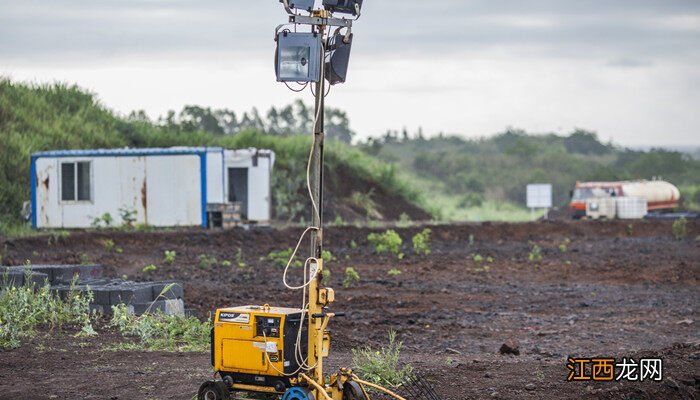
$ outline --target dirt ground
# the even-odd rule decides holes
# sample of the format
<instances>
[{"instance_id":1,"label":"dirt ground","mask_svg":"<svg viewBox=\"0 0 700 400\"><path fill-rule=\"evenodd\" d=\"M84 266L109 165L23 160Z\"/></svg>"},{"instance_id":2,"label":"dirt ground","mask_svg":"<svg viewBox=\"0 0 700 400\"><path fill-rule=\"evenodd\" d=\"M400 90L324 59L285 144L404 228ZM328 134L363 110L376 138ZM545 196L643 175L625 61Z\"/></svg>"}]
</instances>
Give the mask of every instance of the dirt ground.
<instances>
[{"instance_id":1,"label":"dirt ground","mask_svg":"<svg viewBox=\"0 0 700 400\"><path fill-rule=\"evenodd\" d=\"M366 237L372 228L330 227L325 233L326 248L333 253L331 285L337 292L333 310L349 312L331 322L333 337L330 365L333 369L351 363L351 348L367 344L381 346L393 328L404 343L403 359L432 382L444 400L493 398L556 399L572 397L617 399L698 398L700 387L700 240L700 222L689 222L687 240L675 241L669 221L603 222L561 221L520 224L434 225L431 255L417 255L412 251L411 237L423 227L395 228L404 240L405 258L375 254ZM73 232L68 238L33 237L0 241L5 264L71 262L89 261L104 264L113 277L127 275L129 279L177 279L184 283L186 304L205 316L216 307L247 304L300 305L300 293L283 289L280 269L264 258L269 252L294 247L301 228L251 230L146 232ZM105 351L104 346L123 340L103 326L96 338L75 338L72 331L44 332L18 349L0 353L0 398L107 399L190 399L212 372L208 354ZM663 359L663 382L567 382L566 357L659 357ZM349 288L342 288L343 270L351 266L361 275L361 283ZM509 338L520 342L520 355L500 355L499 348ZM216 257L220 265L203 270L197 265L200 254ZM172 267L162 264L164 250L175 250L178 254ZM110 238L124 252L106 251L102 241ZM542 261L531 261L529 255L534 245L541 247ZM145 275L141 269L152 262L159 267L155 274ZM254 268L236 268L239 248L242 261ZM402 270L401 276L390 277L387 273L392 267ZM222 260L234 261L232 267L220 266Z\"/></svg>"}]
</instances>

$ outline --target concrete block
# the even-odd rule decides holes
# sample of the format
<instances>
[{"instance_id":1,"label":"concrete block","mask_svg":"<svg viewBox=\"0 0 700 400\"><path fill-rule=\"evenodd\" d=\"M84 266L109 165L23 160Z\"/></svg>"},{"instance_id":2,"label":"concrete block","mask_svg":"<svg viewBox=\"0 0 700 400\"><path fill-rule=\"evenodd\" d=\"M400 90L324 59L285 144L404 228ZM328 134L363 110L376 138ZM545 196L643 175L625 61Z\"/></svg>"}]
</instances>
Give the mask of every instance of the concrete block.
<instances>
[{"instance_id":1,"label":"concrete block","mask_svg":"<svg viewBox=\"0 0 700 400\"><path fill-rule=\"evenodd\" d=\"M79 281L93 280L101 278L103 269L102 265L58 265L54 266L50 266L52 273L53 283L70 283L77 273Z\"/></svg>"},{"instance_id":2,"label":"concrete block","mask_svg":"<svg viewBox=\"0 0 700 400\"><path fill-rule=\"evenodd\" d=\"M114 288L110 293L110 304L115 305L122 303L127 304L145 303L153 300L152 287L148 284L124 283Z\"/></svg>"},{"instance_id":3,"label":"concrete block","mask_svg":"<svg viewBox=\"0 0 700 400\"><path fill-rule=\"evenodd\" d=\"M153 293L153 299L156 299L160 295L164 288L172 283L176 283L166 292L162 294L164 295L159 299L184 299L184 289L180 283L170 282L154 282L152 287Z\"/></svg>"},{"instance_id":4,"label":"concrete block","mask_svg":"<svg viewBox=\"0 0 700 400\"><path fill-rule=\"evenodd\" d=\"M134 312L137 316L143 314L147 311L150 313L155 313L160 312L169 315L173 315L184 316L185 314L184 302L180 299L171 299L169 300L158 300L154 302L133 304Z\"/></svg>"},{"instance_id":5,"label":"concrete block","mask_svg":"<svg viewBox=\"0 0 700 400\"><path fill-rule=\"evenodd\" d=\"M8 269L5 270L0 278L0 286L15 287L19 287L23 285L24 281L24 272L18 271Z\"/></svg>"}]
</instances>

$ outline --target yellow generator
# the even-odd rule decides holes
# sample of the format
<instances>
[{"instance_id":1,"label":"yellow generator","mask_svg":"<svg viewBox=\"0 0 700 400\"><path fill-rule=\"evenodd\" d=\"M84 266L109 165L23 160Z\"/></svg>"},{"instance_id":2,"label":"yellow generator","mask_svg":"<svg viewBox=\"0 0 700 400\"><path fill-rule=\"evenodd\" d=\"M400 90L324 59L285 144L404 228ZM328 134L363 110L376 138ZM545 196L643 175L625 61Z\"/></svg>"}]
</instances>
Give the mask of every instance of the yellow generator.
<instances>
[{"instance_id":1,"label":"yellow generator","mask_svg":"<svg viewBox=\"0 0 700 400\"><path fill-rule=\"evenodd\" d=\"M221 309L217 310L211 340L211 358L214 369L218 371L227 386L239 389L273 393L284 393L291 385L289 377L301 370L301 364L306 358L308 346L308 324L302 324L303 309L275 307L266 306L247 306Z\"/></svg>"}]
</instances>

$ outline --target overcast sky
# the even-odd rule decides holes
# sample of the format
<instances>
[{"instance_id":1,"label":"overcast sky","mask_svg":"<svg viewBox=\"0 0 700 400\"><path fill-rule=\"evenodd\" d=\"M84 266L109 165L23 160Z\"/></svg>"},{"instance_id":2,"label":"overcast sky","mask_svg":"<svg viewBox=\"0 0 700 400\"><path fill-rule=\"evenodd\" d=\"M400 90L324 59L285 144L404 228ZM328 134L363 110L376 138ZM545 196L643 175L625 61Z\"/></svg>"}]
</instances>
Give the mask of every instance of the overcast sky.
<instances>
[{"instance_id":1,"label":"overcast sky","mask_svg":"<svg viewBox=\"0 0 700 400\"><path fill-rule=\"evenodd\" d=\"M700 144L700 0L511 0L443 0L425 1L365 0L364 14L356 24L348 83L333 87L327 104L348 110L353 128L361 138L405 126L413 133L421 125L425 133L455 133L470 137L491 135L511 126L535 132L570 132L575 126L597 131L602 139L626 145ZM80 0L0 0L0 74L19 80L76 83L98 95L103 104L122 113L144 108L153 118L189 103L245 111L255 106L264 111L271 105L285 105L300 96L274 81L274 26L286 21L286 14L277 0ZM307 90L305 100L312 101Z\"/></svg>"}]
</instances>

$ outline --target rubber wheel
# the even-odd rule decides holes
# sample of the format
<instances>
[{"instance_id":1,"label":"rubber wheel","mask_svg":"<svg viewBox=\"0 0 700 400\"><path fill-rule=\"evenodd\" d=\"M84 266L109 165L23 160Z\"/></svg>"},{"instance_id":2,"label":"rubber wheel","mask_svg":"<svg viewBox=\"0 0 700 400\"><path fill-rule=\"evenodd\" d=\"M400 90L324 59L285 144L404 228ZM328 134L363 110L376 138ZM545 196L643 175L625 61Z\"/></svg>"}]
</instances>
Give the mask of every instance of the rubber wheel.
<instances>
[{"instance_id":1,"label":"rubber wheel","mask_svg":"<svg viewBox=\"0 0 700 400\"><path fill-rule=\"evenodd\" d=\"M198 393L198 400L230 400L230 397L228 389L224 383L220 381L207 381L200 386Z\"/></svg>"},{"instance_id":2,"label":"rubber wheel","mask_svg":"<svg viewBox=\"0 0 700 400\"><path fill-rule=\"evenodd\" d=\"M315 400L315 396L311 392L309 389L297 387L292 387L286 391L281 400Z\"/></svg>"},{"instance_id":3,"label":"rubber wheel","mask_svg":"<svg viewBox=\"0 0 700 400\"><path fill-rule=\"evenodd\" d=\"M343 386L343 400L365 400L364 394L361 387L357 382L351 380L347 380Z\"/></svg>"}]
</instances>

